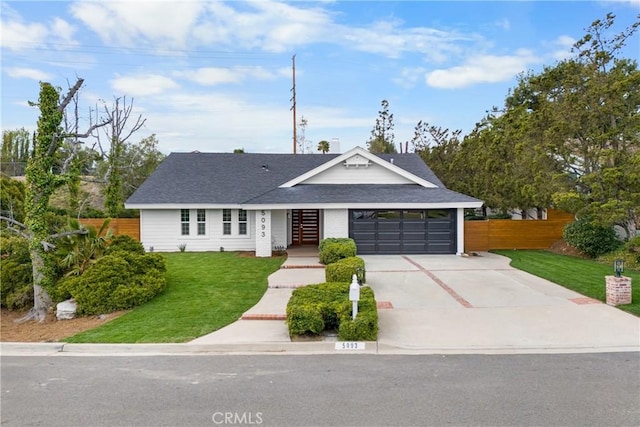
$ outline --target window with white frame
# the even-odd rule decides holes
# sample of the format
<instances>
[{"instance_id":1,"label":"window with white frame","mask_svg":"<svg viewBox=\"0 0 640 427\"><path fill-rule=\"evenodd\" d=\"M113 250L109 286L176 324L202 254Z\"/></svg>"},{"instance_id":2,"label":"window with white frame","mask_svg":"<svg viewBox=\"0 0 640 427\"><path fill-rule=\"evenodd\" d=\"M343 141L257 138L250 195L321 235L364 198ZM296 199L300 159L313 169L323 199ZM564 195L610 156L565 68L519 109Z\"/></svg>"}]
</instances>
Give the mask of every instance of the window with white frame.
<instances>
[{"instance_id":1,"label":"window with white frame","mask_svg":"<svg viewBox=\"0 0 640 427\"><path fill-rule=\"evenodd\" d=\"M239 235L247 235L247 211L240 209L238 212L238 231Z\"/></svg>"},{"instance_id":2,"label":"window with white frame","mask_svg":"<svg viewBox=\"0 0 640 427\"><path fill-rule=\"evenodd\" d=\"M223 209L223 235L231 235L232 225L232 220L231 209Z\"/></svg>"},{"instance_id":3,"label":"window with white frame","mask_svg":"<svg viewBox=\"0 0 640 427\"><path fill-rule=\"evenodd\" d=\"M189 235L190 229L190 213L189 209L181 209L181 235L185 235L183 236Z\"/></svg>"},{"instance_id":4,"label":"window with white frame","mask_svg":"<svg viewBox=\"0 0 640 427\"><path fill-rule=\"evenodd\" d=\"M197 234L201 236L206 234L206 216L205 209L197 209Z\"/></svg>"}]
</instances>

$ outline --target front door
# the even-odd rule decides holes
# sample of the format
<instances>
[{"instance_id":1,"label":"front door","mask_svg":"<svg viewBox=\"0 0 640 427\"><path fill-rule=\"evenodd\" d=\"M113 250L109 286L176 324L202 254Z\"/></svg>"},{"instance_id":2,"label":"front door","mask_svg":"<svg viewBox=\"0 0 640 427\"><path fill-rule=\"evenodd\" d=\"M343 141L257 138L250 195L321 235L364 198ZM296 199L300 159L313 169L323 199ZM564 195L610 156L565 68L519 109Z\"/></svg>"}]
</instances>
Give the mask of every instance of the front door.
<instances>
[{"instance_id":1,"label":"front door","mask_svg":"<svg viewBox=\"0 0 640 427\"><path fill-rule=\"evenodd\" d=\"M292 245L319 245L319 210L309 209L302 209L298 210L294 209L292 212Z\"/></svg>"}]
</instances>

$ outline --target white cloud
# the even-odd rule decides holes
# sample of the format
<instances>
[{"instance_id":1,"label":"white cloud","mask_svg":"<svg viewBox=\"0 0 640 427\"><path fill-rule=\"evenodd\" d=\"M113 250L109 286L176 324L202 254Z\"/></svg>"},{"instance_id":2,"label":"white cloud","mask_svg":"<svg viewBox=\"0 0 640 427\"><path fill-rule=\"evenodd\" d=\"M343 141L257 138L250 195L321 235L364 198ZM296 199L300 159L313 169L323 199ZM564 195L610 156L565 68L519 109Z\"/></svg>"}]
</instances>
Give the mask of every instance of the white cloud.
<instances>
[{"instance_id":1,"label":"white cloud","mask_svg":"<svg viewBox=\"0 0 640 427\"><path fill-rule=\"evenodd\" d=\"M167 90L178 88L179 86L176 82L169 78L164 76L153 74L141 74L137 75L118 77L110 81L112 89L118 93L125 94L129 96L145 96L161 94Z\"/></svg>"},{"instance_id":2,"label":"white cloud","mask_svg":"<svg viewBox=\"0 0 640 427\"><path fill-rule=\"evenodd\" d=\"M157 1L157 2L110 1L108 2L75 2L70 9L73 16L81 21L97 34L106 44L117 44L128 47L146 45L148 41L165 44L169 48L186 48L190 31L204 7L205 3L196 1L176 2Z\"/></svg>"},{"instance_id":3,"label":"white cloud","mask_svg":"<svg viewBox=\"0 0 640 427\"><path fill-rule=\"evenodd\" d=\"M201 21L194 31L194 35L201 43L221 43L232 46L247 48L258 48L268 52L284 52L296 46L324 40L331 24L331 15L326 11L319 8L301 8L288 4L270 1L261 1L243 4L234 8L222 2L208 2L208 14L202 17ZM238 3L232 3L235 7Z\"/></svg>"},{"instance_id":4,"label":"white cloud","mask_svg":"<svg viewBox=\"0 0 640 427\"><path fill-rule=\"evenodd\" d=\"M54 17L49 24L39 23L28 23L16 12L3 2L2 5L2 21L0 24L0 45L14 51L22 51L26 49L49 47L55 50L68 48L69 45L77 45L77 41L73 39L75 28L66 21L58 17ZM61 43L66 46L56 46Z\"/></svg>"},{"instance_id":5,"label":"white cloud","mask_svg":"<svg viewBox=\"0 0 640 427\"><path fill-rule=\"evenodd\" d=\"M45 25L38 23L24 23L21 19L7 20L3 18L0 27L0 45L14 51L19 51L26 48L40 47L44 46L48 36L48 31Z\"/></svg>"},{"instance_id":6,"label":"white cloud","mask_svg":"<svg viewBox=\"0 0 640 427\"><path fill-rule=\"evenodd\" d=\"M45 81L52 78L51 74L32 68L13 67L5 69L5 70L8 75L13 78L26 78L38 81Z\"/></svg>"},{"instance_id":7,"label":"white cloud","mask_svg":"<svg viewBox=\"0 0 640 427\"><path fill-rule=\"evenodd\" d=\"M392 79L394 83L406 89L414 88L424 75L426 70L422 67L414 67L412 68L403 68L401 71L400 76Z\"/></svg>"},{"instance_id":8,"label":"white cloud","mask_svg":"<svg viewBox=\"0 0 640 427\"><path fill-rule=\"evenodd\" d=\"M238 83L246 79L252 78L259 80L272 80L279 76L279 72L275 73L271 72L260 66L237 66L229 68L211 67L200 68L192 70L176 72L173 74L177 77L182 77L204 86L210 86L228 83Z\"/></svg>"},{"instance_id":9,"label":"white cloud","mask_svg":"<svg viewBox=\"0 0 640 427\"><path fill-rule=\"evenodd\" d=\"M446 69L438 69L426 74L426 81L427 85L438 88L456 89L465 87L480 83L494 83L508 80L513 78L519 73L527 70L530 64L538 63L540 59L534 55L531 51L522 49L516 52L516 55L505 55L501 56L493 55L477 55L469 57L465 64Z\"/></svg>"},{"instance_id":10,"label":"white cloud","mask_svg":"<svg viewBox=\"0 0 640 427\"><path fill-rule=\"evenodd\" d=\"M75 28L65 20L58 18L54 18L52 23L50 27L51 34L53 39L57 42L74 45L78 45L78 42L74 40L73 36L75 32Z\"/></svg>"},{"instance_id":11,"label":"white cloud","mask_svg":"<svg viewBox=\"0 0 640 427\"><path fill-rule=\"evenodd\" d=\"M567 58L571 56L571 50L577 40L569 36L563 35L560 36L552 43L554 50L552 54L553 59L558 60L562 60Z\"/></svg>"},{"instance_id":12,"label":"white cloud","mask_svg":"<svg viewBox=\"0 0 640 427\"><path fill-rule=\"evenodd\" d=\"M397 20L377 22L368 27L356 28L343 27L339 30L351 48L376 54L380 54L392 58L397 58L408 52L417 52L423 54L429 61L440 62L450 59L451 55L459 55L463 49L458 45L461 43L481 41L481 37L471 34L463 34L454 31L450 32L424 27L404 28L402 22Z\"/></svg>"}]
</instances>

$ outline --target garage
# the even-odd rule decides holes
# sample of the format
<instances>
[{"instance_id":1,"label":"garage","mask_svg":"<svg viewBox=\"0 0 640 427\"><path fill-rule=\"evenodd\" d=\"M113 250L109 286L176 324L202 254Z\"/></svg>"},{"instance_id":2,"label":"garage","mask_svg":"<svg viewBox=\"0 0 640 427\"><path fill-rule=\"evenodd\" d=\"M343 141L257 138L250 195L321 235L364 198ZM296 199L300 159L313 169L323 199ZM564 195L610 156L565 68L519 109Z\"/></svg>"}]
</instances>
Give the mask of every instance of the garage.
<instances>
[{"instance_id":1,"label":"garage","mask_svg":"<svg viewBox=\"0 0 640 427\"><path fill-rule=\"evenodd\" d=\"M454 209L397 210L351 209L349 213L349 236L356 242L358 254L456 254L456 213Z\"/></svg>"}]
</instances>

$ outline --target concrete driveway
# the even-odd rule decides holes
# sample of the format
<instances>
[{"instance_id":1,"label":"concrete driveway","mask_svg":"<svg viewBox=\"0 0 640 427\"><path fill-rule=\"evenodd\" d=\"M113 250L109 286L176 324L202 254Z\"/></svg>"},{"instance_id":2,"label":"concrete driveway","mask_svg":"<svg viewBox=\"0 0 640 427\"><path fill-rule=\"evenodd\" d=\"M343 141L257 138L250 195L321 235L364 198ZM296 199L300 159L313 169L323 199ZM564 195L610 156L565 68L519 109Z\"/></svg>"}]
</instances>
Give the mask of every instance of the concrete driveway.
<instances>
[{"instance_id":1,"label":"concrete driveway","mask_svg":"<svg viewBox=\"0 0 640 427\"><path fill-rule=\"evenodd\" d=\"M481 349L487 352L511 350L524 352L537 351L620 351L640 349L640 318L634 316L509 266L509 258L489 253L473 257L422 255L392 256L364 256L367 268L367 284L372 287L381 306L390 308L379 310L379 346L409 351L420 350L472 351Z\"/></svg>"}]
</instances>

